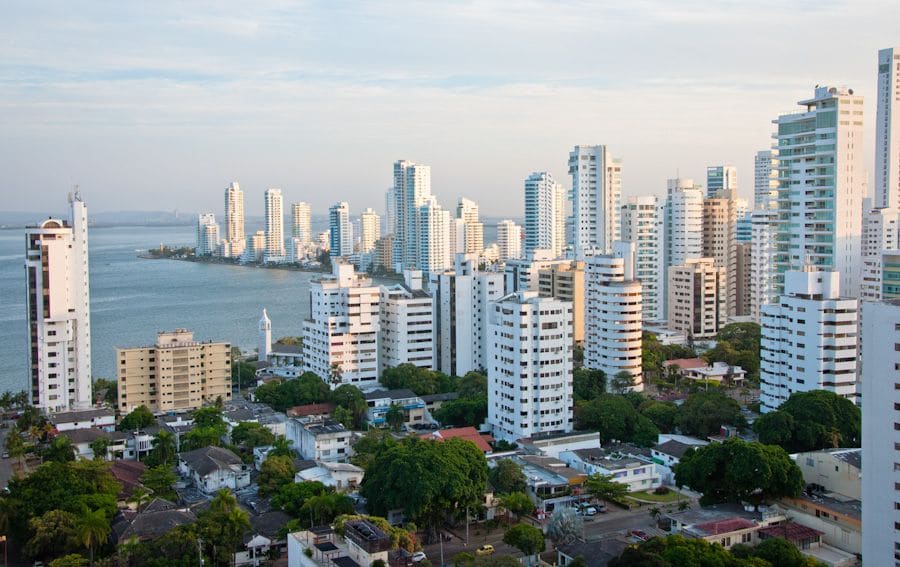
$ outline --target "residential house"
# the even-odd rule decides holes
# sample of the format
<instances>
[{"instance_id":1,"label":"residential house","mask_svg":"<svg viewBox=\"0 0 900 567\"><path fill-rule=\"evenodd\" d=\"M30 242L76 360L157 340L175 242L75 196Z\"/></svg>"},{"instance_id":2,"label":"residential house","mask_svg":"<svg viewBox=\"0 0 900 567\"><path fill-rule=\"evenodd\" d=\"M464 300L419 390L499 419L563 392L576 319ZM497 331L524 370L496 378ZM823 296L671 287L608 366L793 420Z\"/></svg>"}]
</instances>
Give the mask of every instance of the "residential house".
<instances>
[{"instance_id":1,"label":"residential house","mask_svg":"<svg viewBox=\"0 0 900 567\"><path fill-rule=\"evenodd\" d=\"M453 401L459 398L459 394L456 392L447 392L444 393L425 395L420 396L420 398L425 404L426 409L429 415L433 416L436 411L444 404L448 402Z\"/></svg>"},{"instance_id":2,"label":"residential house","mask_svg":"<svg viewBox=\"0 0 900 567\"><path fill-rule=\"evenodd\" d=\"M679 534L687 537L703 539L711 543L718 543L727 549L738 543L753 545L758 543L758 531L762 528L785 521L786 518L779 509L760 507L760 511L748 510L737 504L721 504L717 505L669 513L664 516L660 523L664 525L668 524L668 531L673 534Z\"/></svg>"},{"instance_id":3,"label":"residential house","mask_svg":"<svg viewBox=\"0 0 900 567\"><path fill-rule=\"evenodd\" d=\"M488 443L493 442L493 438L487 434L481 434L473 427L463 427L459 428L451 428L438 430L425 434L419 436L423 439L442 440L457 438L472 442L484 453L488 455L492 453L492 446Z\"/></svg>"},{"instance_id":4,"label":"residential house","mask_svg":"<svg viewBox=\"0 0 900 567\"><path fill-rule=\"evenodd\" d=\"M663 368L675 367L682 378L694 380L704 380L719 383L723 382L738 385L742 384L746 376L746 372L742 367L725 363L720 361L710 364L701 358L692 358L690 359L675 359L663 362Z\"/></svg>"},{"instance_id":5,"label":"residential house","mask_svg":"<svg viewBox=\"0 0 900 567\"><path fill-rule=\"evenodd\" d=\"M553 457L538 455L517 455L511 458L521 466L526 480L526 490L528 494L536 504L539 518L544 515L550 513L558 506L569 506L582 492L582 486L588 474L571 467L564 462Z\"/></svg>"},{"instance_id":6,"label":"residential house","mask_svg":"<svg viewBox=\"0 0 900 567\"><path fill-rule=\"evenodd\" d=\"M352 453L350 446L351 433L339 422L328 420L304 423L298 419L287 419L286 438L292 441L292 448L300 454L303 458L318 461L342 461L349 457Z\"/></svg>"},{"instance_id":7,"label":"residential house","mask_svg":"<svg viewBox=\"0 0 900 567\"><path fill-rule=\"evenodd\" d=\"M857 500L861 498L861 461L862 450L858 448L843 448L801 453L794 455L794 459L803 474L804 482L812 487L816 492L835 493Z\"/></svg>"},{"instance_id":8,"label":"residential house","mask_svg":"<svg viewBox=\"0 0 900 567\"><path fill-rule=\"evenodd\" d=\"M344 526L344 538L348 548L349 557L360 566L368 566L380 559L386 564L388 560L388 552L391 546L391 537L369 521L364 519L345 521Z\"/></svg>"},{"instance_id":9,"label":"residential house","mask_svg":"<svg viewBox=\"0 0 900 567\"><path fill-rule=\"evenodd\" d=\"M319 462L313 467L298 471L295 475L295 482L318 481L327 486L333 487L337 492L344 492L356 490L362 482L365 472L362 468L349 463L327 462Z\"/></svg>"},{"instance_id":10,"label":"residential house","mask_svg":"<svg viewBox=\"0 0 900 567\"><path fill-rule=\"evenodd\" d=\"M107 431L114 431L116 425L115 410L106 408L95 409L65 412L50 414L49 420L59 432L90 428L98 428Z\"/></svg>"},{"instance_id":11,"label":"residential house","mask_svg":"<svg viewBox=\"0 0 900 567\"><path fill-rule=\"evenodd\" d=\"M126 509L119 512L113 520L111 538L115 544L120 545L128 542L147 541L155 539L177 527L194 523L197 519L193 512L186 508L180 508L171 502L160 498L155 498L140 512Z\"/></svg>"},{"instance_id":12,"label":"residential house","mask_svg":"<svg viewBox=\"0 0 900 567\"><path fill-rule=\"evenodd\" d=\"M556 433L537 435L516 441L518 445L526 454L541 455L558 458L562 451L570 450L597 448L601 447L599 432L573 432L569 433Z\"/></svg>"},{"instance_id":13,"label":"residential house","mask_svg":"<svg viewBox=\"0 0 900 567\"><path fill-rule=\"evenodd\" d=\"M647 456L641 455L639 450L629 451L629 447L617 447L610 450L599 448L564 451L560 454L560 459L574 469L582 471L588 475L598 474L612 476L615 481L626 485L629 492L653 489L660 486L660 475L651 459Z\"/></svg>"},{"instance_id":14,"label":"residential house","mask_svg":"<svg viewBox=\"0 0 900 567\"><path fill-rule=\"evenodd\" d=\"M280 554L287 551L287 539L279 536L280 530L293 518L282 511L271 511L260 514L250 515L251 530L244 534L242 549L234 554L232 565L236 567L252 566L256 567L262 564L268 564L270 552L276 552Z\"/></svg>"},{"instance_id":15,"label":"residential house","mask_svg":"<svg viewBox=\"0 0 900 567\"><path fill-rule=\"evenodd\" d=\"M77 429L71 429L60 433L60 436L64 436L70 439L75 447L77 458L87 460L93 460L95 456L92 446L93 443L99 439L105 439L109 443L106 454L100 457L104 460L111 460L118 455L121 459L128 451L127 442L130 436L127 433L115 431L109 432L103 429L97 428L81 428Z\"/></svg>"},{"instance_id":16,"label":"residential house","mask_svg":"<svg viewBox=\"0 0 900 567\"><path fill-rule=\"evenodd\" d=\"M228 449L217 447L206 447L179 454L178 468L181 475L192 480L195 486L206 494L211 494L222 488L227 488L233 491L247 487L250 483L250 467L244 464L238 456Z\"/></svg>"},{"instance_id":17,"label":"residential house","mask_svg":"<svg viewBox=\"0 0 900 567\"><path fill-rule=\"evenodd\" d=\"M370 424L378 426L386 425L386 415L391 406L398 406L403 410L405 419L404 424L408 426L424 423L426 410L424 401L409 389L398 389L396 390L378 390L364 394L368 407L367 418Z\"/></svg>"},{"instance_id":18,"label":"residential house","mask_svg":"<svg viewBox=\"0 0 900 567\"><path fill-rule=\"evenodd\" d=\"M318 403L295 406L287 409L285 414L290 418L296 418L308 421L319 421L330 418L336 407L334 403Z\"/></svg>"},{"instance_id":19,"label":"residential house","mask_svg":"<svg viewBox=\"0 0 900 567\"><path fill-rule=\"evenodd\" d=\"M823 564L832 567L850 567L858 564L856 555L832 547L822 542L823 532L794 522L786 522L760 529L758 535L760 542L770 538L782 538L792 543L805 555L813 559L819 564Z\"/></svg>"},{"instance_id":20,"label":"residential house","mask_svg":"<svg viewBox=\"0 0 900 567\"><path fill-rule=\"evenodd\" d=\"M629 545L625 542L614 539L588 541L578 540L557 547L557 565L564 567L570 564L579 557L588 565L592 567L606 567L614 558L618 558Z\"/></svg>"},{"instance_id":21,"label":"residential house","mask_svg":"<svg viewBox=\"0 0 900 567\"><path fill-rule=\"evenodd\" d=\"M651 457L661 475L661 479L664 484L674 484L674 468L689 449L701 447L708 444L708 441L680 436L678 440L670 438L663 440L665 436L661 436L661 442L651 449Z\"/></svg>"}]
</instances>

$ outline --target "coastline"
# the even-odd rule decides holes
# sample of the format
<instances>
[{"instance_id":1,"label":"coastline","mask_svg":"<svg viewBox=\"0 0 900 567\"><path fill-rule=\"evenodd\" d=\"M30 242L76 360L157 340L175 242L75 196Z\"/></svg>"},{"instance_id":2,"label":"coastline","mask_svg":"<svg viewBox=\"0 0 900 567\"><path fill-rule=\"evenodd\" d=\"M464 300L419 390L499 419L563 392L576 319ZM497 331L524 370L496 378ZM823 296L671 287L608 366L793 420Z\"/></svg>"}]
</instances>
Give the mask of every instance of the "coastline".
<instances>
[{"instance_id":1,"label":"coastline","mask_svg":"<svg viewBox=\"0 0 900 567\"><path fill-rule=\"evenodd\" d=\"M307 267L295 264L268 264L253 262L247 263L243 263L238 260L208 256L179 256L175 255L167 256L155 256L145 253L138 253L137 257L141 259L154 260L172 260L206 264L252 268L263 269L291 271L311 273L330 274L332 270L319 267ZM395 280L402 281L402 275L394 274L367 274L371 277L382 279Z\"/></svg>"}]
</instances>

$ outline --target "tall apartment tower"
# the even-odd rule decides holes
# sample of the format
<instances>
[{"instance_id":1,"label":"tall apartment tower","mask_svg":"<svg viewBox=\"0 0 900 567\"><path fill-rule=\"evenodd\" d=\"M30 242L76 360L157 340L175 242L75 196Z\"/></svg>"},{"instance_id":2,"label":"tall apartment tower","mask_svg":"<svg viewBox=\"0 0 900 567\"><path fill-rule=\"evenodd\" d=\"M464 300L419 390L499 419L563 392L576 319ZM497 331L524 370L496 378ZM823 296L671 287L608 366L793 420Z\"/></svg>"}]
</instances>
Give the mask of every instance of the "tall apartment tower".
<instances>
[{"instance_id":1,"label":"tall apartment tower","mask_svg":"<svg viewBox=\"0 0 900 567\"><path fill-rule=\"evenodd\" d=\"M379 367L378 357L379 309L380 290L369 279L355 273L353 266L339 259L332 261L333 275L313 281L310 288L310 318L303 322L303 347L304 369L319 376L334 388L342 384L352 384L361 388L377 386Z\"/></svg>"},{"instance_id":2,"label":"tall apartment tower","mask_svg":"<svg viewBox=\"0 0 900 567\"><path fill-rule=\"evenodd\" d=\"M349 206L348 202L339 202L329 208L329 233L330 251L329 253L332 258L341 257L348 257L353 254L353 234L352 225L350 221Z\"/></svg>"},{"instance_id":3,"label":"tall apartment tower","mask_svg":"<svg viewBox=\"0 0 900 567\"><path fill-rule=\"evenodd\" d=\"M502 274L476 271L477 260L474 256L456 255L454 270L430 273L429 292L433 299L435 356L434 369L450 375L462 376L471 371L482 371L488 367L487 352L488 333L487 326L489 305L504 295L504 280Z\"/></svg>"},{"instance_id":4,"label":"tall apartment tower","mask_svg":"<svg viewBox=\"0 0 900 567\"><path fill-rule=\"evenodd\" d=\"M862 369L861 385L864 408L862 415L862 462L865 472L862 478L862 498L865 503L862 509L862 551L869 565L896 565L898 549L900 549L900 509L895 503L900 500L900 486L897 479L897 464L900 459L900 375L897 370L900 364L900 301L863 302L861 344L866 356Z\"/></svg>"},{"instance_id":5,"label":"tall apartment tower","mask_svg":"<svg viewBox=\"0 0 900 567\"><path fill-rule=\"evenodd\" d=\"M680 332L694 339L713 339L727 321L725 290L725 269L717 266L712 258L687 259L683 265L669 267L667 289L668 327L672 330Z\"/></svg>"},{"instance_id":6,"label":"tall apartment tower","mask_svg":"<svg viewBox=\"0 0 900 567\"><path fill-rule=\"evenodd\" d=\"M896 112L900 95L900 47L878 50L878 92L876 122L875 204L875 208L900 208L900 115Z\"/></svg>"},{"instance_id":7,"label":"tall apartment tower","mask_svg":"<svg viewBox=\"0 0 900 567\"><path fill-rule=\"evenodd\" d=\"M576 261L556 263L537 270L538 276L538 292L541 297L551 297L572 303L573 309L573 338L576 345L584 345L585 293L585 263Z\"/></svg>"},{"instance_id":8,"label":"tall apartment tower","mask_svg":"<svg viewBox=\"0 0 900 567\"><path fill-rule=\"evenodd\" d=\"M701 258L703 253L703 190L701 186L695 185L693 179L676 178L667 180L667 194L662 216L663 235L661 249L662 251L660 297L661 302L660 309L668 318L668 301L670 294L668 288L668 271L670 267L683 265L690 259Z\"/></svg>"},{"instance_id":9,"label":"tall apartment tower","mask_svg":"<svg viewBox=\"0 0 900 567\"><path fill-rule=\"evenodd\" d=\"M226 402L230 400L232 391L231 344L222 342L195 342L192 331L178 329L173 332L159 332L154 346L116 349L118 393L118 408L123 415L143 405L155 412L165 412L181 410L192 410L214 402L219 398Z\"/></svg>"},{"instance_id":10,"label":"tall apartment tower","mask_svg":"<svg viewBox=\"0 0 900 567\"><path fill-rule=\"evenodd\" d=\"M607 253L611 250L613 242L618 239L620 234L619 223L621 199L621 160L612 158L604 144L594 146L575 146L569 155L569 173L572 179L573 229L575 258L582 261L587 253Z\"/></svg>"},{"instance_id":11,"label":"tall apartment tower","mask_svg":"<svg viewBox=\"0 0 900 567\"><path fill-rule=\"evenodd\" d=\"M283 202L281 190L276 188L270 188L265 191L265 230L266 246L264 256L264 262L282 262L285 258L285 245L283 225L284 221L283 216Z\"/></svg>"},{"instance_id":12,"label":"tall apartment tower","mask_svg":"<svg viewBox=\"0 0 900 567\"><path fill-rule=\"evenodd\" d=\"M792 393L821 389L827 390L858 403L857 382L858 299L841 298L840 275L833 271L819 271L816 267L808 265L803 271L788 271L785 275L785 291L779 298L778 303L762 307L760 360L761 408L762 413L776 410Z\"/></svg>"},{"instance_id":13,"label":"tall apartment tower","mask_svg":"<svg viewBox=\"0 0 900 567\"><path fill-rule=\"evenodd\" d=\"M524 251L526 256L537 249L545 249L550 251L554 257L561 257L565 248L565 212L566 200L565 191L561 185L555 181L549 172L534 172L525 181L525 247Z\"/></svg>"},{"instance_id":14,"label":"tall apartment tower","mask_svg":"<svg viewBox=\"0 0 900 567\"><path fill-rule=\"evenodd\" d=\"M633 382L633 391L643 391L642 378L642 284L636 277L637 247L634 242L615 242L613 255L589 256L585 263L585 336L584 364L586 368L603 370L609 379L622 372L629 373Z\"/></svg>"},{"instance_id":15,"label":"tall apartment tower","mask_svg":"<svg viewBox=\"0 0 900 567\"><path fill-rule=\"evenodd\" d=\"M405 364L411 364L419 368L432 369L434 362L434 343L433 302L431 297L423 288L423 271L404 271L404 283L380 287L380 327L381 331L379 348L380 352L379 361L382 373L385 369Z\"/></svg>"},{"instance_id":16,"label":"tall apartment tower","mask_svg":"<svg viewBox=\"0 0 900 567\"><path fill-rule=\"evenodd\" d=\"M495 437L510 442L540 434L570 432L573 425L573 391L571 379L573 368L572 306L569 302L538 296L537 292L525 291L506 296L489 305L488 400L488 421Z\"/></svg>"},{"instance_id":17,"label":"tall apartment tower","mask_svg":"<svg viewBox=\"0 0 900 567\"><path fill-rule=\"evenodd\" d=\"M309 244L312 240L311 217L311 207L309 203L305 202L299 202L291 204L292 232L292 238L296 238L300 240L301 244Z\"/></svg>"},{"instance_id":18,"label":"tall apartment tower","mask_svg":"<svg viewBox=\"0 0 900 567\"><path fill-rule=\"evenodd\" d=\"M201 256L210 256L218 253L219 245L219 228L213 213L202 213L198 215L196 242L196 255Z\"/></svg>"},{"instance_id":19,"label":"tall apartment tower","mask_svg":"<svg viewBox=\"0 0 900 567\"><path fill-rule=\"evenodd\" d=\"M360 214L360 252L369 252L374 249L375 243L381 236L380 228L381 226L380 217L372 208L368 208Z\"/></svg>"},{"instance_id":20,"label":"tall apartment tower","mask_svg":"<svg viewBox=\"0 0 900 567\"><path fill-rule=\"evenodd\" d=\"M462 241L462 250L456 250L466 254L481 254L484 248L483 224L480 220L479 215L479 207L477 203L471 200L461 197L458 201L456 216L456 221L462 221L462 234L456 237Z\"/></svg>"},{"instance_id":21,"label":"tall apartment tower","mask_svg":"<svg viewBox=\"0 0 900 567\"><path fill-rule=\"evenodd\" d=\"M854 94L852 89L823 86L815 88L814 97L798 102L806 111L779 116L774 122L777 126L778 180L779 225L777 238L778 252L775 259L779 294L784 290L784 271L800 269L808 263L823 269L840 272L841 288L848 296L858 297L861 267L862 200L864 196L866 173L863 163L863 97Z\"/></svg>"},{"instance_id":22,"label":"tall apartment tower","mask_svg":"<svg viewBox=\"0 0 900 567\"><path fill-rule=\"evenodd\" d=\"M754 183L754 210L773 210L778 208L778 153L776 149L759 151L755 156Z\"/></svg>"},{"instance_id":23,"label":"tall apartment tower","mask_svg":"<svg viewBox=\"0 0 900 567\"><path fill-rule=\"evenodd\" d=\"M440 206L432 195L419 207L418 236L418 255L415 264L423 271L429 272L447 269L452 265L451 219L450 212Z\"/></svg>"},{"instance_id":24,"label":"tall apartment tower","mask_svg":"<svg viewBox=\"0 0 900 567\"><path fill-rule=\"evenodd\" d=\"M27 317L29 336L28 362L31 381L31 404L47 412L89 409L92 405L91 348L87 209L78 191L68 197L72 216L68 221L49 219L38 225L26 229L26 261Z\"/></svg>"},{"instance_id":25,"label":"tall apartment tower","mask_svg":"<svg viewBox=\"0 0 900 567\"><path fill-rule=\"evenodd\" d=\"M725 283L726 307L728 315L735 315L737 308L736 287L737 264L736 249L736 227L737 215L735 198L722 195L733 194L720 192L715 193L720 197L707 198L703 202L702 235L702 257L713 259L716 266L725 268Z\"/></svg>"},{"instance_id":26,"label":"tall apartment tower","mask_svg":"<svg viewBox=\"0 0 900 567\"><path fill-rule=\"evenodd\" d=\"M510 220L501 220L497 226L497 235L499 251L499 259L502 264L508 260L521 258L522 230L520 226Z\"/></svg>"},{"instance_id":27,"label":"tall apartment tower","mask_svg":"<svg viewBox=\"0 0 900 567\"><path fill-rule=\"evenodd\" d=\"M431 195L431 167L405 160L400 160L394 163L394 174L393 203L395 208L394 247L394 262L398 271L418 268L417 263L419 259L419 243L420 239L419 230L420 208Z\"/></svg>"},{"instance_id":28,"label":"tall apartment tower","mask_svg":"<svg viewBox=\"0 0 900 567\"><path fill-rule=\"evenodd\" d=\"M635 278L642 283L643 315L644 321L657 321L664 320L666 315L663 309L664 301L662 297L666 268L663 264L664 232L662 220L660 201L656 196L641 196L639 197L628 197L622 207L621 218L621 241L634 243L636 247Z\"/></svg>"},{"instance_id":29,"label":"tall apartment tower","mask_svg":"<svg viewBox=\"0 0 900 567\"><path fill-rule=\"evenodd\" d=\"M860 288L860 300L877 301L883 299L882 292L884 281L884 267L883 263L884 253L888 251L897 252L900 247L900 209L894 208L877 208L867 210L863 219L862 254L862 268Z\"/></svg>"},{"instance_id":30,"label":"tall apartment tower","mask_svg":"<svg viewBox=\"0 0 900 567\"><path fill-rule=\"evenodd\" d=\"M393 187L385 191L385 209L382 218L382 235L393 235L396 227L396 213L395 192Z\"/></svg>"},{"instance_id":31,"label":"tall apartment tower","mask_svg":"<svg viewBox=\"0 0 900 567\"><path fill-rule=\"evenodd\" d=\"M753 212L751 216L751 230L750 289L750 315L756 323L760 321L761 311L762 306L771 304L777 301L778 294L776 282L776 274L774 262L777 251L776 241L778 222L778 211L770 209L762 209Z\"/></svg>"},{"instance_id":32,"label":"tall apartment tower","mask_svg":"<svg viewBox=\"0 0 900 567\"><path fill-rule=\"evenodd\" d=\"M223 256L235 258L240 258L246 248L246 241L244 211L244 194L236 181L226 187L224 196L225 208L225 235L223 251Z\"/></svg>"},{"instance_id":33,"label":"tall apartment tower","mask_svg":"<svg viewBox=\"0 0 900 567\"><path fill-rule=\"evenodd\" d=\"M737 187L737 175L735 166L725 165L711 166L707 168L707 192L706 197L710 199L722 197L736 197Z\"/></svg>"},{"instance_id":34,"label":"tall apartment tower","mask_svg":"<svg viewBox=\"0 0 900 567\"><path fill-rule=\"evenodd\" d=\"M265 307L262 312L262 316L258 324L258 342L257 357L259 362L266 362L272 350L272 323L268 316Z\"/></svg>"}]
</instances>

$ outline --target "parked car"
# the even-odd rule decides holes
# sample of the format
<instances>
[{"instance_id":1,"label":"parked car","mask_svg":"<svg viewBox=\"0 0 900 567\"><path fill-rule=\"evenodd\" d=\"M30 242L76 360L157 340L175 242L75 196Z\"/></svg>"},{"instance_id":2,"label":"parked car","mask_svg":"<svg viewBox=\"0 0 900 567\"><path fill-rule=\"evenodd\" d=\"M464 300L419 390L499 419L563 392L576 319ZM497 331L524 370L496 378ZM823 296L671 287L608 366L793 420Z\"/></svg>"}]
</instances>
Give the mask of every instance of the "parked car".
<instances>
[{"instance_id":1,"label":"parked car","mask_svg":"<svg viewBox=\"0 0 900 567\"><path fill-rule=\"evenodd\" d=\"M494 554L494 545L486 544L476 549L475 554L477 556L485 556Z\"/></svg>"},{"instance_id":2,"label":"parked car","mask_svg":"<svg viewBox=\"0 0 900 567\"><path fill-rule=\"evenodd\" d=\"M586 506L581 509L581 511L582 515L587 516L593 516L597 514L598 512L597 508L593 506Z\"/></svg>"},{"instance_id":3,"label":"parked car","mask_svg":"<svg viewBox=\"0 0 900 567\"><path fill-rule=\"evenodd\" d=\"M414 553L413 553L411 557L411 559L413 563L418 563L426 559L427 559L427 555L422 551L418 551Z\"/></svg>"},{"instance_id":4,"label":"parked car","mask_svg":"<svg viewBox=\"0 0 900 567\"><path fill-rule=\"evenodd\" d=\"M645 532L641 530L630 530L629 535L641 541L646 541L650 539L650 536Z\"/></svg>"}]
</instances>

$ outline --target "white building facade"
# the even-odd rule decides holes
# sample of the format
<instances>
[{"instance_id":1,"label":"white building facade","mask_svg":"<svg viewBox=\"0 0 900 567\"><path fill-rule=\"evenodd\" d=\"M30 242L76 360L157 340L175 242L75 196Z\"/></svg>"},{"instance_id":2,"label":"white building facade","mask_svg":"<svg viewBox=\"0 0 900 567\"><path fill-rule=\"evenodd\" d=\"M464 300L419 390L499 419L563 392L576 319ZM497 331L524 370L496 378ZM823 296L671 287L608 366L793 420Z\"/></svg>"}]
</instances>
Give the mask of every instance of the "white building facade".
<instances>
[{"instance_id":1,"label":"white building facade","mask_svg":"<svg viewBox=\"0 0 900 567\"><path fill-rule=\"evenodd\" d=\"M225 212L225 232L223 256L235 258L239 258L244 253L246 246L244 211L244 194L237 182L233 182L226 187L224 196Z\"/></svg>"},{"instance_id":2,"label":"white building facade","mask_svg":"<svg viewBox=\"0 0 900 567\"><path fill-rule=\"evenodd\" d=\"M621 160L615 159L610 155L605 145L575 146L569 155L569 173L572 180L573 241L575 259L580 260L592 249L595 253L609 253L614 241L619 239L620 232L619 223L621 200Z\"/></svg>"},{"instance_id":3,"label":"white building facade","mask_svg":"<svg viewBox=\"0 0 900 567\"><path fill-rule=\"evenodd\" d=\"M265 222L265 244L264 261L276 263L285 261L285 246L283 224L284 224L283 213L283 200L281 190L276 188L270 188L265 191L265 206L264 210Z\"/></svg>"},{"instance_id":4,"label":"white building facade","mask_svg":"<svg viewBox=\"0 0 900 567\"><path fill-rule=\"evenodd\" d=\"M434 343L433 302L431 296L423 290L423 275L421 271L405 271L405 284L397 284L380 287L380 353L379 362L382 370L409 363L420 368L432 369L434 362Z\"/></svg>"},{"instance_id":5,"label":"white building facade","mask_svg":"<svg viewBox=\"0 0 900 567\"><path fill-rule=\"evenodd\" d=\"M305 202L298 202L291 205L292 231L292 238L299 239L302 244L309 244L312 240L311 217L311 207L309 203Z\"/></svg>"},{"instance_id":6,"label":"white building facade","mask_svg":"<svg viewBox=\"0 0 900 567\"><path fill-rule=\"evenodd\" d=\"M750 292L750 315L754 321L759 322L762 306L772 304L777 300L778 294L776 283L776 274L774 262L777 251L776 241L778 220L778 212L770 209L764 209L753 212L751 216L751 243L750 280L749 284Z\"/></svg>"},{"instance_id":7,"label":"white building facade","mask_svg":"<svg viewBox=\"0 0 900 567\"><path fill-rule=\"evenodd\" d=\"M659 321L665 319L665 314L662 308L664 301L661 296L664 290L665 268L663 264L664 228L662 223L660 202L656 196L627 197L622 207L621 220L621 241L634 243L636 247L635 277L642 285L643 317L645 321Z\"/></svg>"},{"instance_id":8,"label":"white building facade","mask_svg":"<svg viewBox=\"0 0 900 567\"><path fill-rule=\"evenodd\" d=\"M497 226L497 236L499 251L499 262L504 263L510 260L522 258L522 231L521 227L512 221L507 219L499 222Z\"/></svg>"},{"instance_id":9,"label":"white building facade","mask_svg":"<svg viewBox=\"0 0 900 567\"><path fill-rule=\"evenodd\" d=\"M219 228L213 213L202 213L198 215L196 239L196 255L201 256L210 256L218 253L219 247Z\"/></svg>"},{"instance_id":10,"label":"white building facade","mask_svg":"<svg viewBox=\"0 0 900 567\"><path fill-rule=\"evenodd\" d=\"M329 253L331 257L348 257L353 254L353 234L352 225L350 221L349 206L348 202L339 202L329 208L329 235L330 249Z\"/></svg>"},{"instance_id":11,"label":"white building facade","mask_svg":"<svg viewBox=\"0 0 900 567\"><path fill-rule=\"evenodd\" d=\"M429 272L447 269L452 265L451 220L450 212L444 209L439 205L434 197L430 197L419 207L418 240L418 255L415 264L419 269Z\"/></svg>"},{"instance_id":12,"label":"white building facade","mask_svg":"<svg viewBox=\"0 0 900 567\"><path fill-rule=\"evenodd\" d=\"M431 195L431 167L405 160L400 160L394 163L394 183L392 203L395 209L394 220L395 224L394 228L393 259L397 271L417 268L419 257L419 228L420 208Z\"/></svg>"},{"instance_id":13,"label":"white building facade","mask_svg":"<svg viewBox=\"0 0 900 567\"><path fill-rule=\"evenodd\" d=\"M758 151L754 159L754 210L773 210L777 208L778 195L777 160L778 152L774 149Z\"/></svg>"},{"instance_id":14,"label":"white building facade","mask_svg":"<svg viewBox=\"0 0 900 567\"><path fill-rule=\"evenodd\" d=\"M565 246L566 195L562 185L554 180L551 174L547 172L534 172L525 181L525 241L524 252L526 256L537 249L548 249L554 257L562 256Z\"/></svg>"},{"instance_id":15,"label":"white building facade","mask_svg":"<svg viewBox=\"0 0 900 567\"><path fill-rule=\"evenodd\" d=\"M365 253L373 250L375 246L375 242L381 237L381 232L380 228L381 224L380 217L373 209L368 208L360 214L360 233L359 252Z\"/></svg>"},{"instance_id":16,"label":"white building facade","mask_svg":"<svg viewBox=\"0 0 900 567\"><path fill-rule=\"evenodd\" d=\"M710 199L714 198L734 196L738 188L736 167L728 165L719 165L707 167L707 192L706 197Z\"/></svg>"}]
</instances>

